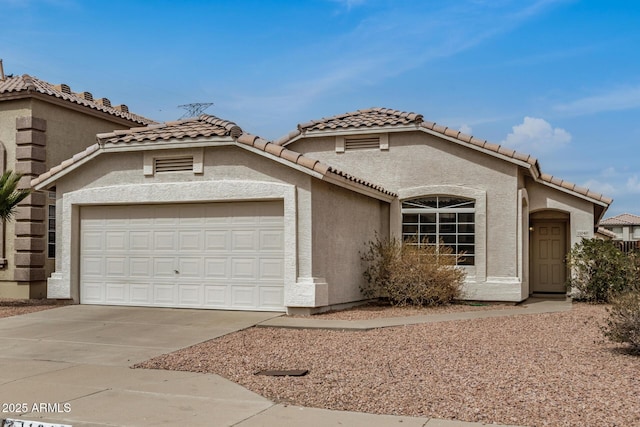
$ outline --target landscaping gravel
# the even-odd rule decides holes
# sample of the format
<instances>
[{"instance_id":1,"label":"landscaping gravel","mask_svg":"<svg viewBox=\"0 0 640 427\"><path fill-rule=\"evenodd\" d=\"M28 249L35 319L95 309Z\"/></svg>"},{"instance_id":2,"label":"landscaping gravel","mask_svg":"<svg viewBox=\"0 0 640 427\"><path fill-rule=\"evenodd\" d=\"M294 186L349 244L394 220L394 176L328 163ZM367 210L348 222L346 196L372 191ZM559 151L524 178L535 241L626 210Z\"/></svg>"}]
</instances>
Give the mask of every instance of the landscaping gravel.
<instances>
[{"instance_id":1,"label":"landscaping gravel","mask_svg":"<svg viewBox=\"0 0 640 427\"><path fill-rule=\"evenodd\" d=\"M251 328L150 360L135 367L178 370L219 374L277 402L313 407L383 414L422 416L477 422L537 426L640 426L640 357L628 354L619 346L605 341L599 328L606 316L605 307L576 304L572 311L537 315L519 315L494 318L425 324L357 332L263 328ZM262 370L284 370L308 368L309 374L303 377L272 377L254 374Z\"/></svg>"},{"instance_id":2,"label":"landscaping gravel","mask_svg":"<svg viewBox=\"0 0 640 427\"><path fill-rule=\"evenodd\" d=\"M15 316L49 309L61 306L62 305L55 301L38 299L10 299L0 298L0 318Z\"/></svg>"}]
</instances>

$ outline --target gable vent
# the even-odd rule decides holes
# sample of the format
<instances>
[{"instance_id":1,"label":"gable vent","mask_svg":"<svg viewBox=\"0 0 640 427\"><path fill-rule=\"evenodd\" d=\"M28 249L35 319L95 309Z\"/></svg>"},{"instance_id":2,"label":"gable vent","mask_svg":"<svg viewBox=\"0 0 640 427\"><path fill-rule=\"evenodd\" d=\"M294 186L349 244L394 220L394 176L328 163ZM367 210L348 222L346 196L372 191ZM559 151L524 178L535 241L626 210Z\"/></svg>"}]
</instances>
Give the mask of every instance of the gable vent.
<instances>
[{"instance_id":1,"label":"gable vent","mask_svg":"<svg viewBox=\"0 0 640 427\"><path fill-rule=\"evenodd\" d=\"M345 138L345 150L371 149L380 149L380 139L378 135L373 137L359 138Z\"/></svg>"},{"instance_id":2,"label":"gable vent","mask_svg":"<svg viewBox=\"0 0 640 427\"><path fill-rule=\"evenodd\" d=\"M168 172L187 171L193 171L194 161L193 156L188 156L186 157L162 158L158 158L154 159L154 167L156 173Z\"/></svg>"}]
</instances>

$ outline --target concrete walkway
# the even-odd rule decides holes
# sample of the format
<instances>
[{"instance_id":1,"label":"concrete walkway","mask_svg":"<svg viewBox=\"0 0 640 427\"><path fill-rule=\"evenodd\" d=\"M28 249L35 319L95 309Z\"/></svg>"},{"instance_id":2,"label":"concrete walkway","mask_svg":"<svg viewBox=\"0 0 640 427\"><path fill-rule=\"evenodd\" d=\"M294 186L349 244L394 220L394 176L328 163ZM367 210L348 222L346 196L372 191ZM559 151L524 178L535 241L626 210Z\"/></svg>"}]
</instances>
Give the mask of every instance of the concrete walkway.
<instances>
[{"instance_id":1,"label":"concrete walkway","mask_svg":"<svg viewBox=\"0 0 640 427\"><path fill-rule=\"evenodd\" d=\"M473 312L340 324L330 321L279 317L278 313L243 312L73 305L0 320L0 419L12 418L70 425L77 427L188 425L193 426L231 426L246 427L269 426L374 426L469 427L481 424L424 418L387 416L299 407L276 404L217 375L155 370L129 369L133 364L251 326L322 327L345 329L363 329L427 322L569 310L571 305L564 302L531 301L522 308Z\"/></svg>"},{"instance_id":2,"label":"concrete walkway","mask_svg":"<svg viewBox=\"0 0 640 427\"><path fill-rule=\"evenodd\" d=\"M311 317L288 317L284 316L272 318L258 324L259 327L275 327L309 329L358 330L367 330L380 328L458 320L464 320L479 319L508 316L546 313L567 311L571 309L571 302L564 299L553 299L531 298L516 306L502 309L460 312L412 316L406 317L382 318L363 320L324 320Z\"/></svg>"}]
</instances>

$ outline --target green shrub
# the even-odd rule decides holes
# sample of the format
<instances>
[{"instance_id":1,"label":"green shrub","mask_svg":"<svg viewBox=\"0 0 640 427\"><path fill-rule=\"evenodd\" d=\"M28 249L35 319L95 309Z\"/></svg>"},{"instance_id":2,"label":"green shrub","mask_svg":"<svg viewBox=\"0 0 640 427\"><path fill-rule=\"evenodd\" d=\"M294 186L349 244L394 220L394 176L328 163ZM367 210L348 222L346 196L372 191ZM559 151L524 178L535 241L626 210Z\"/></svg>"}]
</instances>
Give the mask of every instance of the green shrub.
<instances>
[{"instance_id":1,"label":"green shrub","mask_svg":"<svg viewBox=\"0 0 640 427\"><path fill-rule=\"evenodd\" d=\"M364 296L370 298L380 297L388 299L393 305L434 305L447 304L460 297L461 287L465 277L465 271L455 266L460 256L452 253L451 248L446 246L404 244L397 239L381 240L377 237L374 241L369 242L367 251L361 256L366 265L364 273L366 283L361 289Z\"/></svg>"},{"instance_id":2,"label":"green shrub","mask_svg":"<svg viewBox=\"0 0 640 427\"><path fill-rule=\"evenodd\" d=\"M607 309L609 316L604 331L605 336L614 342L625 343L630 345L632 351L640 353L640 286L635 286L633 290L628 291L612 298L612 303L611 307Z\"/></svg>"},{"instance_id":3,"label":"green shrub","mask_svg":"<svg viewBox=\"0 0 640 427\"><path fill-rule=\"evenodd\" d=\"M604 303L609 302L611 298L621 293L630 287L636 279L631 257L620 251L613 242L599 239L585 239L573 247L569 254L568 259L571 270L569 282L573 297L578 300L596 303Z\"/></svg>"}]
</instances>

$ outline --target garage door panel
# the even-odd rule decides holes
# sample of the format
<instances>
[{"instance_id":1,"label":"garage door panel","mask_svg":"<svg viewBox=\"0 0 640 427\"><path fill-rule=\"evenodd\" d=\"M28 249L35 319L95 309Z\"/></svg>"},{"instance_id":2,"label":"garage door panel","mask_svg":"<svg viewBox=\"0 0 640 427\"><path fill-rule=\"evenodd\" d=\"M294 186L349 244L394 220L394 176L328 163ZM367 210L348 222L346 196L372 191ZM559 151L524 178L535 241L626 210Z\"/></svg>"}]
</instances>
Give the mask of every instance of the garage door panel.
<instances>
[{"instance_id":1,"label":"garage door panel","mask_svg":"<svg viewBox=\"0 0 640 427\"><path fill-rule=\"evenodd\" d=\"M259 248L258 248L261 252L268 251L274 251L279 252L283 251L284 247L284 236L282 230L276 230L261 230L259 237Z\"/></svg>"},{"instance_id":2,"label":"garage door panel","mask_svg":"<svg viewBox=\"0 0 640 427\"><path fill-rule=\"evenodd\" d=\"M176 287L174 284L162 284L154 283L153 288L153 303L159 305L173 305L177 302L174 294Z\"/></svg>"},{"instance_id":3,"label":"garage door panel","mask_svg":"<svg viewBox=\"0 0 640 427\"><path fill-rule=\"evenodd\" d=\"M226 230L208 230L204 232L205 238L205 245L204 249L209 252L214 251L218 251L227 252L230 239L230 231Z\"/></svg>"},{"instance_id":4,"label":"garage door panel","mask_svg":"<svg viewBox=\"0 0 640 427\"><path fill-rule=\"evenodd\" d=\"M203 276L203 270L202 266L203 260L200 258L189 258L181 257L178 261L178 274L180 278L186 277L189 278L198 278Z\"/></svg>"},{"instance_id":5,"label":"garage door panel","mask_svg":"<svg viewBox=\"0 0 640 427\"><path fill-rule=\"evenodd\" d=\"M230 279L256 279L257 277L256 260L253 258L231 258L231 272Z\"/></svg>"},{"instance_id":6,"label":"garage door panel","mask_svg":"<svg viewBox=\"0 0 640 427\"><path fill-rule=\"evenodd\" d=\"M276 259L261 258L259 261L259 274L258 278L260 281L271 280L282 282L284 278L284 263L282 259Z\"/></svg>"},{"instance_id":7,"label":"garage door panel","mask_svg":"<svg viewBox=\"0 0 640 427\"><path fill-rule=\"evenodd\" d=\"M271 307L276 308L281 306L284 298L283 288L280 286L266 287L268 286L260 286L259 290L260 294L260 305L264 307Z\"/></svg>"},{"instance_id":8,"label":"garage door panel","mask_svg":"<svg viewBox=\"0 0 640 427\"><path fill-rule=\"evenodd\" d=\"M232 307L237 308L252 308L258 305L257 294L257 290L255 286L249 285L241 286L243 285L235 285L231 287Z\"/></svg>"},{"instance_id":9,"label":"garage door panel","mask_svg":"<svg viewBox=\"0 0 640 427\"><path fill-rule=\"evenodd\" d=\"M177 240L175 231L157 231L153 233L154 239L153 249L157 251L167 250L168 251L172 250L176 250L176 246Z\"/></svg>"},{"instance_id":10,"label":"garage door panel","mask_svg":"<svg viewBox=\"0 0 640 427\"><path fill-rule=\"evenodd\" d=\"M229 291L227 285L209 285L204 287L204 305L208 307L223 308L228 307L230 303L228 295Z\"/></svg>"},{"instance_id":11,"label":"garage door panel","mask_svg":"<svg viewBox=\"0 0 640 427\"><path fill-rule=\"evenodd\" d=\"M232 251L254 251L258 249L259 244L257 232L254 230L235 230L231 232L231 239L232 245L230 249Z\"/></svg>"},{"instance_id":12,"label":"garage door panel","mask_svg":"<svg viewBox=\"0 0 640 427\"><path fill-rule=\"evenodd\" d=\"M107 303L116 304L125 304L128 300L127 289L123 283L117 283L107 282L105 285L105 299Z\"/></svg>"},{"instance_id":13,"label":"garage door panel","mask_svg":"<svg viewBox=\"0 0 640 427\"><path fill-rule=\"evenodd\" d=\"M208 308L280 311L284 309L284 235L283 206L281 202L219 203L184 205L150 205L81 207L80 294L82 303L179 307L201 307Z\"/></svg>"},{"instance_id":14,"label":"garage door panel","mask_svg":"<svg viewBox=\"0 0 640 427\"><path fill-rule=\"evenodd\" d=\"M130 250L135 251L150 251L152 248L152 231L129 231L129 245Z\"/></svg>"},{"instance_id":15,"label":"garage door panel","mask_svg":"<svg viewBox=\"0 0 640 427\"><path fill-rule=\"evenodd\" d=\"M105 257L104 261L105 267L105 272L104 274L106 278L119 277L127 277L129 274L127 266L128 263L126 258L122 257Z\"/></svg>"},{"instance_id":16,"label":"garage door panel","mask_svg":"<svg viewBox=\"0 0 640 427\"><path fill-rule=\"evenodd\" d=\"M96 277L100 278L104 277L104 273L103 268L105 264L104 263L103 257L97 257L85 256L82 261L81 268L85 277Z\"/></svg>"},{"instance_id":17,"label":"garage door panel","mask_svg":"<svg viewBox=\"0 0 640 427\"><path fill-rule=\"evenodd\" d=\"M152 259L148 257L138 257L134 258L129 258L129 273L131 277L148 278L152 276Z\"/></svg>"},{"instance_id":18,"label":"garage door panel","mask_svg":"<svg viewBox=\"0 0 640 427\"><path fill-rule=\"evenodd\" d=\"M153 265L154 265L152 278L174 278L176 274L174 266L174 257L154 257L153 260Z\"/></svg>"},{"instance_id":19,"label":"garage door panel","mask_svg":"<svg viewBox=\"0 0 640 427\"><path fill-rule=\"evenodd\" d=\"M202 300L202 286L195 284L191 285L178 285L178 301L180 305L185 306L185 305L196 306L200 305Z\"/></svg>"},{"instance_id":20,"label":"garage door panel","mask_svg":"<svg viewBox=\"0 0 640 427\"><path fill-rule=\"evenodd\" d=\"M130 293L130 303L134 304L143 305L149 304L149 301L151 301L152 289L151 285L147 283L141 284L132 283L129 285Z\"/></svg>"},{"instance_id":21,"label":"garage door panel","mask_svg":"<svg viewBox=\"0 0 640 427\"><path fill-rule=\"evenodd\" d=\"M179 231L179 251L202 251L203 248L202 235L201 231L191 230L187 231Z\"/></svg>"},{"instance_id":22,"label":"garage door panel","mask_svg":"<svg viewBox=\"0 0 640 427\"><path fill-rule=\"evenodd\" d=\"M209 258L205 259L205 278L225 278L229 277L230 268L228 267L229 263L229 259L225 257L223 258Z\"/></svg>"},{"instance_id":23,"label":"garage door panel","mask_svg":"<svg viewBox=\"0 0 640 427\"><path fill-rule=\"evenodd\" d=\"M103 237L103 232L95 231L82 231L82 248L85 252L94 251L102 251L104 238ZM101 227L98 224L97 227Z\"/></svg>"},{"instance_id":24,"label":"garage door panel","mask_svg":"<svg viewBox=\"0 0 640 427\"><path fill-rule=\"evenodd\" d=\"M88 280L83 281L83 288L82 297L84 303L102 303L105 301L104 292L105 289L103 281L96 282Z\"/></svg>"},{"instance_id":25,"label":"garage door panel","mask_svg":"<svg viewBox=\"0 0 640 427\"><path fill-rule=\"evenodd\" d=\"M106 250L109 251L122 251L126 249L128 245L128 239L127 232L121 230L113 231L106 231L104 236L105 240Z\"/></svg>"}]
</instances>

